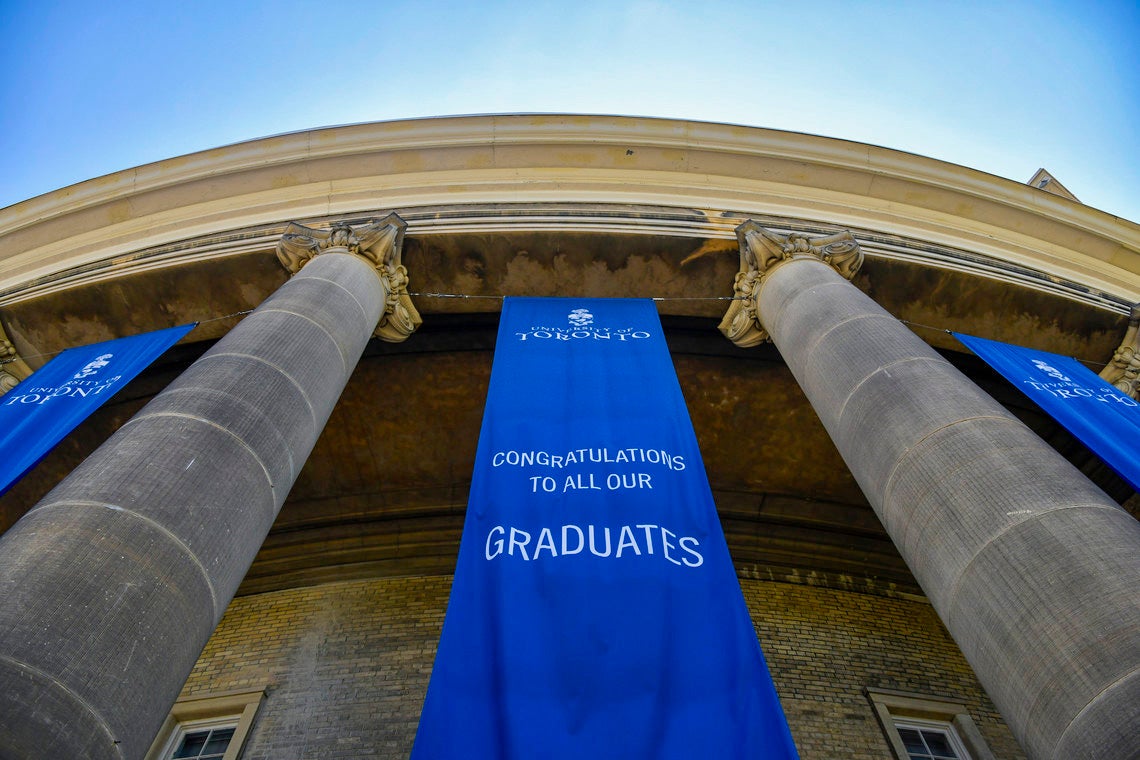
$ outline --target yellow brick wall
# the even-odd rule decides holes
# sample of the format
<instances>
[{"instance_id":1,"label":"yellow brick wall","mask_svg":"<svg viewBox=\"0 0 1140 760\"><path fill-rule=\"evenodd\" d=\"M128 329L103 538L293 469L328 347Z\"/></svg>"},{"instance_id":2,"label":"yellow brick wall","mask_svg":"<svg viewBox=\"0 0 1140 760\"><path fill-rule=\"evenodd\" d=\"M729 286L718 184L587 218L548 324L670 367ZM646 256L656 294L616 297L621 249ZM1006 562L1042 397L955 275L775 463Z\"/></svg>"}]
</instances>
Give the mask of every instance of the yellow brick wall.
<instances>
[{"instance_id":1,"label":"yellow brick wall","mask_svg":"<svg viewBox=\"0 0 1140 760\"><path fill-rule=\"evenodd\" d=\"M834 758L892 758L881 728L862 689L866 687L890 689L964 702L996 759L1025 757L958 649L928 603L805 586L742 580L742 588L802 760Z\"/></svg>"},{"instance_id":2,"label":"yellow brick wall","mask_svg":"<svg viewBox=\"0 0 1140 760\"><path fill-rule=\"evenodd\" d=\"M207 646L186 685L184 695L263 687L268 691L243 756L244 760L291 758L406 758L411 746L443 619L450 577L407 577L336 583L235 599ZM874 760L890 758L890 752L862 688L881 687L951 698L965 703L997 758L1023 757L948 635L925 603L791 584L744 580L742 585L802 760L840 758Z\"/></svg>"}]
</instances>

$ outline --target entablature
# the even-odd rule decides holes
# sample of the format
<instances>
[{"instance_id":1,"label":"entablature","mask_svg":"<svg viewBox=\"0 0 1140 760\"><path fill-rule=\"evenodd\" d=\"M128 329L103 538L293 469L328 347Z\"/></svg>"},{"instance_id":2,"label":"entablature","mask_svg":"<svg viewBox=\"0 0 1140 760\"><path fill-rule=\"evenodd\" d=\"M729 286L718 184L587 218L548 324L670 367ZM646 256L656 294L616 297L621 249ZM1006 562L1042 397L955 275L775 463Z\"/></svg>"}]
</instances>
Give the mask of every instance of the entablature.
<instances>
[{"instance_id":1,"label":"entablature","mask_svg":"<svg viewBox=\"0 0 1140 760\"><path fill-rule=\"evenodd\" d=\"M152 251L243 231L264 230L275 239L287 221L322 222L375 215L377 209L394 210L409 221L409 234L429 235L464 229L489 234L505 229L600 231L618 234L667 234L727 241L734 226L747 217L778 230L780 219L818 228L798 231L823 234L840 229L964 253L952 260L960 268L978 264L979 276L1012 268L1075 285L1071 290L1104 295L1106 309L1140 301L1140 226L1017 182L914 155L846 141L771 130L671 120L599 116L509 115L415 120L327 128L251 141L151 164L82 183L0 210L0 290L7 302L23 290L79 270L132 261Z\"/></svg>"}]
</instances>

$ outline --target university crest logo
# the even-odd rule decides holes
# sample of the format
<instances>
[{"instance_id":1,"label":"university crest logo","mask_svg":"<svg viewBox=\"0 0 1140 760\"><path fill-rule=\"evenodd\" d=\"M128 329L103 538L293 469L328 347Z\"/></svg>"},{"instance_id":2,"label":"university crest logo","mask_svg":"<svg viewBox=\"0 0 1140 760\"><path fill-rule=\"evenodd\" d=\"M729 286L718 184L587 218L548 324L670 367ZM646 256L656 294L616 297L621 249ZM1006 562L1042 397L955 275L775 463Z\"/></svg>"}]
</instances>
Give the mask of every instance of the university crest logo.
<instances>
[{"instance_id":1,"label":"university crest logo","mask_svg":"<svg viewBox=\"0 0 1140 760\"><path fill-rule=\"evenodd\" d=\"M571 311L568 316L568 321L576 328L581 328L593 324L593 316L587 309L579 308Z\"/></svg>"},{"instance_id":2,"label":"university crest logo","mask_svg":"<svg viewBox=\"0 0 1140 760\"><path fill-rule=\"evenodd\" d=\"M605 324L597 325L595 316L589 308L578 307L570 310L567 314L567 326L532 325L529 330L514 333L520 342L526 340L565 342L584 340L597 341L612 341L616 343L647 339L651 333L647 330L635 326L612 327Z\"/></svg>"}]
</instances>

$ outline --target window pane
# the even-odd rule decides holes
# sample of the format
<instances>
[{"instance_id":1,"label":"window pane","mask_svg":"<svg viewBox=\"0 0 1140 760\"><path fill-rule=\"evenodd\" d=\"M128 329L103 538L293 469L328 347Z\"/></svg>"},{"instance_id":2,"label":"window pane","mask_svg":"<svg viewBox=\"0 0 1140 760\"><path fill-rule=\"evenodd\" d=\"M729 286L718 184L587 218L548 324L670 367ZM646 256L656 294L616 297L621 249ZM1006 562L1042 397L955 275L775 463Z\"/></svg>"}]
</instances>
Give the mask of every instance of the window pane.
<instances>
[{"instance_id":1,"label":"window pane","mask_svg":"<svg viewBox=\"0 0 1140 760\"><path fill-rule=\"evenodd\" d=\"M933 756L940 759L957 760L958 757L949 742L948 738L944 733L937 731L930 731L924 730L921 735L925 740L930 751Z\"/></svg>"},{"instance_id":2,"label":"window pane","mask_svg":"<svg viewBox=\"0 0 1140 760\"><path fill-rule=\"evenodd\" d=\"M203 754L224 754L234 733L235 728L215 729L211 734L203 750Z\"/></svg>"},{"instance_id":3,"label":"window pane","mask_svg":"<svg viewBox=\"0 0 1140 760\"><path fill-rule=\"evenodd\" d=\"M918 730L906 728L898 728L899 734L908 753L926 753L926 748Z\"/></svg>"},{"instance_id":4,"label":"window pane","mask_svg":"<svg viewBox=\"0 0 1140 760\"><path fill-rule=\"evenodd\" d=\"M200 731L186 734L172 758L197 758L205 745L210 731Z\"/></svg>"}]
</instances>

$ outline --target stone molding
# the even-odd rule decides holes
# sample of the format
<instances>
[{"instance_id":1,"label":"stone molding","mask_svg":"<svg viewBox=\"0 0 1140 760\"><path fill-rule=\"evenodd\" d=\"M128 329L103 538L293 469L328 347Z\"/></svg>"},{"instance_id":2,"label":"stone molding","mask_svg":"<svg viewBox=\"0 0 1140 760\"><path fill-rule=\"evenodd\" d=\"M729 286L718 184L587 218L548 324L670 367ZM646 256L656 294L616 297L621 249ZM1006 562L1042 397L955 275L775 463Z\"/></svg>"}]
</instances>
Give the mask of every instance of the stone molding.
<instances>
[{"instance_id":1,"label":"stone molding","mask_svg":"<svg viewBox=\"0 0 1140 760\"><path fill-rule=\"evenodd\" d=\"M174 705L146 755L144 760L165 760L173 750L181 726L185 723L213 718L233 717L236 723L233 736L223 760L239 757L251 730L255 716L265 697L266 688L249 691L232 690L218 693L197 694L180 698Z\"/></svg>"},{"instance_id":2,"label":"stone molding","mask_svg":"<svg viewBox=\"0 0 1140 760\"><path fill-rule=\"evenodd\" d=\"M398 208L397 212L408 224L405 237L433 237L470 234L489 235L563 232L707 239L710 245L735 239L735 227L750 217L766 227L818 235L831 234L838 226L778 215L621 204L575 202L521 203L491 203L449 204ZM0 280L0 308L78 287L85 287L162 268L196 265L211 260L272 250L289 222L275 222L208 234L138 250L127 255L62 269L31 282L5 288ZM1076 280L968 250L847 226L857 236L865 258L905 262L1015 285L1126 316L1134 300L1089 287ZM374 210L367 213L306 218L305 225L362 224L375 216Z\"/></svg>"},{"instance_id":3,"label":"stone molding","mask_svg":"<svg viewBox=\"0 0 1140 760\"><path fill-rule=\"evenodd\" d=\"M2 327L0 327L0 395L3 395L14 388L17 384L31 375L33 371L19 355L14 345L9 339Z\"/></svg>"},{"instance_id":4,"label":"stone molding","mask_svg":"<svg viewBox=\"0 0 1140 760\"><path fill-rule=\"evenodd\" d=\"M816 259L831 266L845 279L852 280L863 263L863 253L858 243L848 230L827 236L811 237L798 233L781 234L764 228L753 220L748 220L736 228L740 249L740 269L733 284L735 297L718 328L730 340L739 347L746 348L771 340L759 319L757 301L761 283L766 276L783 263L797 259Z\"/></svg>"},{"instance_id":5,"label":"stone molding","mask_svg":"<svg viewBox=\"0 0 1140 760\"><path fill-rule=\"evenodd\" d=\"M895 719L915 718L941 721L953 726L957 736L966 747L972 760L996 760L971 717L965 704L960 700L898 691L891 689L864 687L864 693L872 704L875 714L895 757L901 760L906 760L909 755L895 727Z\"/></svg>"},{"instance_id":6,"label":"stone molding","mask_svg":"<svg viewBox=\"0 0 1140 760\"><path fill-rule=\"evenodd\" d=\"M373 335L388 342L403 342L422 324L422 320L409 295L407 271L401 262L403 239L407 224L396 214L391 212L386 217L355 228L345 224L333 224L329 229L314 229L295 222L290 222L276 247L277 258L284 268L294 275L316 256L327 251L344 252L364 258L385 284L388 295L385 310Z\"/></svg>"},{"instance_id":7,"label":"stone molding","mask_svg":"<svg viewBox=\"0 0 1140 760\"><path fill-rule=\"evenodd\" d=\"M744 218L770 216L847 229L883 236L921 240L980 258L973 270L990 277L990 259L1066 280L1130 304L1140 300L1140 225L1015 182L926 158L851 142L770 130L670 120L534 114L443 118L355 125L288 134L224 147L119 172L0 209L0 291L17 294L62 274L93 266L97 276L108 266L134 260L138 252L217 234L299 220L371 214L375 208L434 211L443 205L578 203L698 210L717 220L725 213Z\"/></svg>"},{"instance_id":8,"label":"stone molding","mask_svg":"<svg viewBox=\"0 0 1140 760\"><path fill-rule=\"evenodd\" d=\"M1100 377L1133 399L1140 400L1140 303L1132 307L1128 328L1120 346L1109 363L1100 373Z\"/></svg>"}]
</instances>

